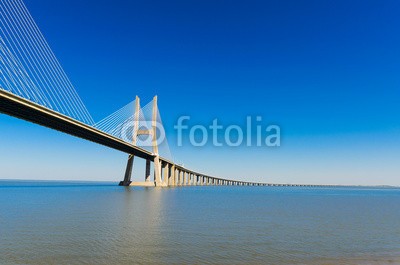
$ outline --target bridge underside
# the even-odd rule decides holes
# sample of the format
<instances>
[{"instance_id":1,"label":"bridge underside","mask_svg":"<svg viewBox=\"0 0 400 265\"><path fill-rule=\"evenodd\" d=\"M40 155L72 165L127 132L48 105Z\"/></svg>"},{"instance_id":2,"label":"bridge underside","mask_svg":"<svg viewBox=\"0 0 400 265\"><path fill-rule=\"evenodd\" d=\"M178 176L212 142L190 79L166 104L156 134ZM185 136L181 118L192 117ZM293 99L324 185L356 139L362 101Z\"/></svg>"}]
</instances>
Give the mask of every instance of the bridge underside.
<instances>
[{"instance_id":1,"label":"bridge underside","mask_svg":"<svg viewBox=\"0 0 400 265\"><path fill-rule=\"evenodd\" d=\"M153 155L149 152L143 149L136 147L110 135L104 133L90 126L53 111L19 97L0 89L0 112L12 116L50 128L56 130L87 140L130 154L141 158L153 160Z\"/></svg>"}]
</instances>

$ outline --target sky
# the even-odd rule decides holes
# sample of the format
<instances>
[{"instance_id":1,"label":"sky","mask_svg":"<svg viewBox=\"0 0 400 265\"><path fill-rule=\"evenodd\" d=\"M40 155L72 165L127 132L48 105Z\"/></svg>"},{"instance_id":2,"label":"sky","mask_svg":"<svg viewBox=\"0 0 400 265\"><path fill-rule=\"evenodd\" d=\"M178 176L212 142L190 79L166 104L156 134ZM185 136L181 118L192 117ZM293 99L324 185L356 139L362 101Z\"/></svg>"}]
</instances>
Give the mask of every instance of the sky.
<instances>
[{"instance_id":1,"label":"sky","mask_svg":"<svg viewBox=\"0 0 400 265\"><path fill-rule=\"evenodd\" d=\"M400 31L400 1L199 1L57 0L24 0L27 6L94 119L98 121L131 101L138 95L144 105L158 94L159 108L175 162L204 173L227 178L279 183L343 184L367 185L400 185L400 166L398 162L400 143ZM128 155L123 153L0 114L0 179L21 179L122 180ZM184 115L191 116L185 124L209 126L215 118L225 126L235 124L244 127L247 116L263 118L259 125L263 128L270 124L280 125L281 133L281 145L277 147L258 146L216 147L209 143L203 147L194 147L184 140L183 146L177 146L177 133L174 127L179 117ZM135 180L144 179L143 162L137 158L134 171ZM189 130L184 130L183 139L189 139Z\"/></svg>"}]
</instances>

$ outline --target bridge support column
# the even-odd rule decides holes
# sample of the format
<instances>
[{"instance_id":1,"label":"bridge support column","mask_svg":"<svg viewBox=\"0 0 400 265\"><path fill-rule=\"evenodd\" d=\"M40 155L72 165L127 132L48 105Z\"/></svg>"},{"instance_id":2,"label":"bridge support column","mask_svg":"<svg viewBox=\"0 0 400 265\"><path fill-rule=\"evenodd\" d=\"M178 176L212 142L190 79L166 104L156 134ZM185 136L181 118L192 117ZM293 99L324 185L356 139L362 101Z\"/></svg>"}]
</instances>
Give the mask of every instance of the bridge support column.
<instances>
[{"instance_id":1,"label":"bridge support column","mask_svg":"<svg viewBox=\"0 0 400 265\"><path fill-rule=\"evenodd\" d=\"M155 156L157 157L154 157L154 170L155 186L158 187L162 186L161 171L161 162L159 158L159 156Z\"/></svg>"},{"instance_id":2,"label":"bridge support column","mask_svg":"<svg viewBox=\"0 0 400 265\"><path fill-rule=\"evenodd\" d=\"M128 186L132 183L131 179L133 167L134 157L134 155L130 154L128 158L128 159L124 180L119 183L120 186ZM134 118L134 122L132 140L132 144L136 146L136 139L137 135L134 133L137 132L139 121L140 100L138 96L137 95L135 101Z\"/></svg>"},{"instance_id":3,"label":"bridge support column","mask_svg":"<svg viewBox=\"0 0 400 265\"><path fill-rule=\"evenodd\" d=\"M175 165L172 165L170 171L171 174L170 179L170 185L172 186L176 186L176 182L175 178L176 174Z\"/></svg>"},{"instance_id":4,"label":"bridge support column","mask_svg":"<svg viewBox=\"0 0 400 265\"><path fill-rule=\"evenodd\" d=\"M132 171L133 167L134 157L133 155L129 155L126 169L125 173L124 180L119 183L120 186L128 186L130 185L132 181L131 182Z\"/></svg>"},{"instance_id":5,"label":"bridge support column","mask_svg":"<svg viewBox=\"0 0 400 265\"><path fill-rule=\"evenodd\" d=\"M145 177L145 181L148 182L150 182L150 178L151 174L150 173L151 161L148 159L146 159Z\"/></svg>"},{"instance_id":6,"label":"bridge support column","mask_svg":"<svg viewBox=\"0 0 400 265\"><path fill-rule=\"evenodd\" d=\"M162 186L164 187L168 187L169 183L169 167L170 167L168 163L164 163L163 170L163 181Z\"/></svg>"}]
</instances>

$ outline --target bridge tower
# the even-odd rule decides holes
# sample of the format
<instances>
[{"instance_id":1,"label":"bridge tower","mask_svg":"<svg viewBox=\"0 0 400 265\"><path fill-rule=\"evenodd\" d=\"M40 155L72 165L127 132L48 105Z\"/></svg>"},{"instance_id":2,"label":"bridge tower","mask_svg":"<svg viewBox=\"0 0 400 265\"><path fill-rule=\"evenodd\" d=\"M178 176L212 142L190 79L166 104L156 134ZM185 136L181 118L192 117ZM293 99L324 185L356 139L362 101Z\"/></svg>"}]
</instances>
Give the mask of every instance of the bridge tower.
<instances>
[{"instance_id":1,"label":"bridge tower","mask_svg":"<svg viewBox=\"0 0 400 265\"><path fill-rule=\"evenodd\" d=\"M137 135L139 124L140 104L140 98L136 95L135 102L135 107L133 121L132 140L132 144L136 146L137 140ZM124 180L119 183L120 186L128 186L132 183L131 179L133 168L134 159L134 155L130 154L128 157L127 165L125 173Z\"/></svg>"},{"instance_id":2,"label":"bridge tower","mask_svg":"<svg viewBox=\"0 0 400 265\"><path fill-rule=\"evenodd\" d=\"M153 103L152 122L152 129L151 133L152 137L152 145L154 157L154 178L155 186L160 186L163 184L161 178L161 173L162 167L159 155L158 147L157 128L157 124L158 106L157 102L158 98L156 95L153 99Z\"/></svg>"},{"instance_id":3,"label":"bridge tower","mask_svg":"<svg viewBox=\"0 0 400 265\"><path fill-rule=\"evenodd\" d=\"M157 120L158 112L157 95L153 99L152 117L152 121L151 129L143 130L139 128L140 101L140 97L136 96L135 105L135 109L133 121L132 140L132 144L135 145L137 144L137 137L141 135L147 135L152 137L151 139L152 145L154 168L154 185L159 186L163 185L161 178L161 163L158 151L157 130ZM128 186L132 183L131 179L133 168L134 159L134 155L130 154L128 157L127 165L125 173L124 180L119 183L120 186ZM147 158L146 161L145 178L145 182L149 184L149 186L153 186L150 179L151 175L150 176L151 159Z\"/></svg>"}]
</instances>

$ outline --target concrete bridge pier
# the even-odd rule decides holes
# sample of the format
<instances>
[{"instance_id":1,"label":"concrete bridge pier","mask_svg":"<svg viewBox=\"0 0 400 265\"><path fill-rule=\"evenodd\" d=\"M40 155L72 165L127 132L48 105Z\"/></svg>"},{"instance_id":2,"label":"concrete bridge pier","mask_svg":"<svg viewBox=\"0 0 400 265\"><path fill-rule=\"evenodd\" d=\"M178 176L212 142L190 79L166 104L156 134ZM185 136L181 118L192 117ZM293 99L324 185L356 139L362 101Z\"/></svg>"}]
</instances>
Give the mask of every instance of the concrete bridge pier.
<instances>
[{"instance_id":1,"label":"concrete bridge pier","mask_svg":"<svg viewBox=\"0 0 400 265\"><path fill-rule=\"evenodd\" d=\"M176 186L175 181L175 166L173 165L171 165L170 170L170 178L169 185L172 186Z\"/></svg>"},{"instance_id":2,"label":"concrete bridge pier","mask_svg":"<svg viewBox=\"0 0 400 265\"><path fill-rule=\"evenodd\" d=\"M186 186L187 184L187 174L184 170L183 173L183 184L181 185Z\"/></svg>"},{"instance_id":3,"label":"concrete bridge pier","mask_svg":"<svg viewBox=\"0 0 400 265\"><path fill-rule=\"evenodd\" d=\"M150 182L150 173L151 161L148 159L146 159L145 175L145 182Z\"/></svg>"},{"instance_id":4,"label":"concrete bridge pier","mask_svg":"<svg viewBox=\"0 0 400 265\"><path fill-rule=\"evenodd\" d=\"M130 185L132 181L131 182L132 171L133 169L134 155L129 155L127 163L127 165L125 173L124 180L119 183L120 186L128 186Z\"/></svg>"},{"instance_id":5,"label":"concrete bridge pier","mask_svg":"<svg viewBox=\"0 0 400 265\"><path fill-rule=\"evenodd\" d=\"M179 186L183 186L184 178L183 174L184 174L182 170L179 170Z\"/></svg>"},{"instance_id":6,"label":"concrete bridge pier","mask_svg":"<svg viewBox=\"0 0 400 265\"><path fill-rule=\"evenodd\" d=\"M169 183L169 164L165 162L163 163L162 164L162 186L164 187L168 187Z\"/></svg>"},{"instance_id":7,"label":"concrete bridge pier","mask_svg":"<svg viewBox=\"0 0 400 265\"><path fill-rule=\"evenodd\" d=\"M158 155L154 159L154 171L155 185L156 187L160 187L162 186L161 171L162 170L161 166L161 162Z\"/></svg>"}]
</instances>

